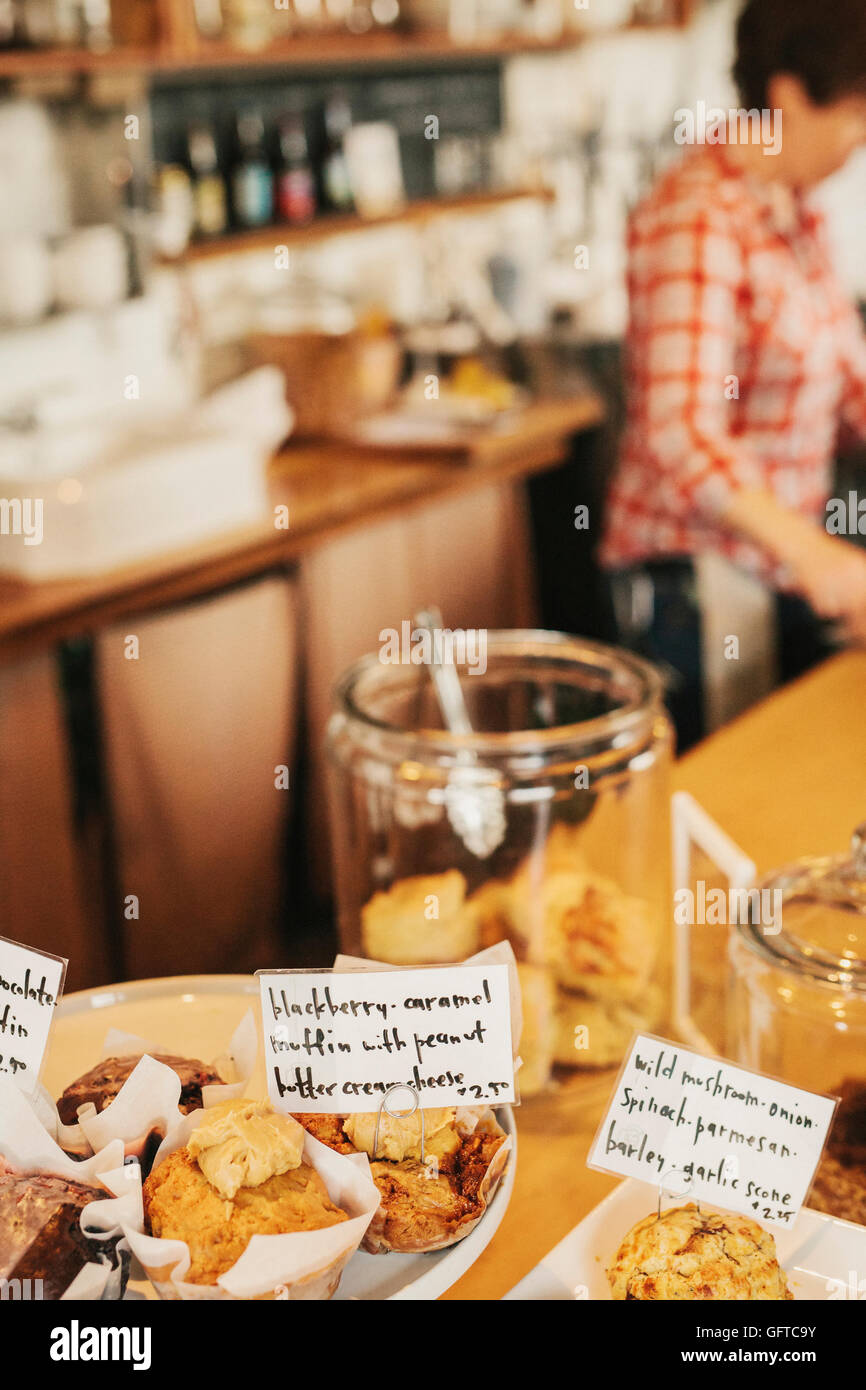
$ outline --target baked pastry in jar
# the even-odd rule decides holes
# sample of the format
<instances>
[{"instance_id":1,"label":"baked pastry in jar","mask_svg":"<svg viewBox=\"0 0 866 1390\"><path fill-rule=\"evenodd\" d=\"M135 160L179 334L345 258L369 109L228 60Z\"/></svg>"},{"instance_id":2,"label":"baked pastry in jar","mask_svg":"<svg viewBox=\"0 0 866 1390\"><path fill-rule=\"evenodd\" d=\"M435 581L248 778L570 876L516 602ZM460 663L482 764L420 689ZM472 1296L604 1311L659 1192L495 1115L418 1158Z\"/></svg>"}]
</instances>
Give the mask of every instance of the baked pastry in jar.
<instances>
[{"instance_id":1,"label":"baked pastry in jar","mask_svg":"<svg viewBox=\"0 0 866 1390\"><path fill-rule=\"evenodd\" d=\"M438 875L420 876L397 880L388 891L375 893L362 909L361 918L363 952L368 959L404 966L458 962L475 953L479 945L479 920L466 901L466 880L458 870L452 870Z\"/></svg>"},{"instance_id":2,"label":"baked pastry in jar","mask_svg":"<svg viewBox=\"0 0 866 1390\"><path fill-rule=\"evenodd\" d=\"M734 1213L703 1213L694 1203L645 1217L626 1235L607 1273L614 1301L680 1301L685 1300L780 1301L793 1299L784 1270L779 1266L774 1237L745 1215Z\"/></svg>"},{"instance_id":3,"label":"baked pastry in jar","mask_svg":"<svg viewBox=\"0 0 866 1390\"><path fill-rule=\"evenodd\" d=\"M537 894L515 894L513 900L512 931L520 939L526 959L549 965L559 985L602 1001L628 1003L644 991L650 981L657 954L657 931L645 901L624 894L612 881L591 873L558 872L546 875Z\"/></svg>"},{"instance_id":4,"label":"baked pastry in jar","mask_svg":"<svg viewBox=\"0 0 866 1390\"><path fill-rule=\"evenodd\" d=\"M490 1109L468 1111L443 1108L423 1110L423 1155L421 1110L405 1116L369 1113L349 1115L297 1114L296 1119L316 1138L341 1154L366 1153L381 1202L361 1245L370 1253L402 1252L413 1253L440 1250L463 1239L481 1220L506 1168L511 1143Z\"/></svg>"},{"instance_id":5,"label":"baked pastry in jar","mask_svg":"<svg viewBox=\"0 0 866 1390\"><path fill-rule=\"evenodd\" d=\"M521 994L523 1026L519 1045L522 1064L518 1076L521 1099L527 1099L544 1091L550 1083L557 1039L556 1007L557 1003L556 991L549 971L543 967L518 962L517 973Z\"/></svg>"},{"instance_id":6,"label":"baked pastry in jar","mask_svg":"<svg viewBox=\"0 0 866 1390\"><path fill-rule=\"evenodd\" d=\"M103 1202L112 1195L103 1187L48 1173L24 1173L4 1168L0 1173L0 1281L31 1281L31 1297L49 1300L60 1300L86 1264L100 1263L120 1270L121 1296L126 1276L126 1266L117 1249L119 1233L109 1235L86 1227L86 1209L91 1203Z\"/></svg>"},{"instance_id":7,"label":"baked pastry in jar","mask_svg":"<svg viewBox=\"0 0 866 1390\"><path fill-rule=\"evenodd\" d=\"M558 1065L580 1070L609 1068L620 1063L634 1033L652 1031L658 1026L661 1015L661 990L652 986L639 1000L629 1004L607 1003L562 990L558 992L555 1009L554 1061Z\"/></svg>"},{"instance_id":8,"label":"baked pastry in jar","mask_svg":"<svg viewBox=\"0 0 866 1390\"><path fill-rule=\"evenodd\" d=\"M278 1235L325 1229L349 1220L348 1214L332 1201L322 1177L304 1158L305 1130L291 1117L275 1113L268 1102L234 1101L215 1107L190 1135L186 1145L170 1154L149 1176L143 1187L145 1227L153 1237L185 1242L190 1251L190 1265L184 1281L211 1287L236 1264L254 1235Z\"/></svg>"}]
</instances>

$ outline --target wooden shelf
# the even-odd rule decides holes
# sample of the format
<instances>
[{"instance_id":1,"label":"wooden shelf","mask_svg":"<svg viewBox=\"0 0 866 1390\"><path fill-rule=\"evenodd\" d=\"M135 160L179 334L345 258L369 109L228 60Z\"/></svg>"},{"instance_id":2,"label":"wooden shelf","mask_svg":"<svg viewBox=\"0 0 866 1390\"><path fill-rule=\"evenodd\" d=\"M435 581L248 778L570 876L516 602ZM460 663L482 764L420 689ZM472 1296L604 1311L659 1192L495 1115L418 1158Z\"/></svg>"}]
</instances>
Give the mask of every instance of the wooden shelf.
<instances>
[{"instance_id":1,"label":"wooden shelf","mask_svg":"<svg viewBox=\"0 0 866 1390\"><path fill-rule=\"evenodd\" d=\"M581 35L573 33L551 40L539 40L523 34L507 34L473 42L456 42L445 31L387 32L366 35L334 34L318 36L299 35L276 43L263 50L245 51L217 42L200 41L196 54L162 61L161 71L232 66L287 66L299 68L384 64L389 65L407 62L470 61L475 58L498 58L521 53L562 51L580 43Z\"/></svg>"},{"instance_id":2,"label":"wooden shelf","mask_svg":"<svg viewBox=\"0 0 866 1390\"><path fill-rule=\"evenodd\" d=\"M134 71L153 68L156 54L152 50L118 46L104 53L78 49L17 50L0 51L0 79L10 79L45 76L84 75L103 72Z\"/></svg>"},{"instance_id":3,"label":"wooden shelf","mask_svg":"<svg viewBox=\"0 0 866 1390\"><path fill-rule=\"evenodd\" d=\"M366 218L356 214L323 214L307 226L299 227L278 223L247 231L236 232L211 240L194 243L178 258L164 262L170 265L189 263L207 259L254 252L280 245L288 246L310 244L344 234L403 224L422 224L440 217L483 211L525 198L534 198L550 201L551 195L548 190L527 188L516 190L485 192L412 201L401 210L377 218Z\"/></svg>"},{"instance_id":4,"label":"wooden shelf","mask_svg":"<svg viewBox=\"0 0 866 1390\"><path fill-rule=\"evenodd\" d=\"M0 51L0 80L39 76L86 75L107 71L145 71L156 80L179 74L238 68L280 68L309 69L337 67L467 62L477 59L498 59L521 54L562 52L581 44L585 36L576 30L552 39L538 39L522 33L509 33L474 42L457 42L442 30L354 35L338 33L318 36L299 35L276 43L263 50L242 50L220 42L198 40L189 45L142 48L120 45L105 53L74 49Z\"/></svg>"}]
</instances>

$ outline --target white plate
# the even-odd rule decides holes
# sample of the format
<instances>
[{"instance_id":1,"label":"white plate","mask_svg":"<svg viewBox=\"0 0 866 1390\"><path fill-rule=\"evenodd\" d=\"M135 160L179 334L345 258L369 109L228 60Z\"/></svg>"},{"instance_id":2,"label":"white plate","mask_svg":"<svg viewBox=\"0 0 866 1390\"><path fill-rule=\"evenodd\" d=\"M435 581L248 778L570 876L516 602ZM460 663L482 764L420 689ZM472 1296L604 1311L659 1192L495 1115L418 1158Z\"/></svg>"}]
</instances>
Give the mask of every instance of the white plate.
<instances>
[{"instance_id":1,"label":"white plate","mask_svg":"<svg viewBox=\"0 0 866 1390\"><path fill-rule=\"evenodd\" d=\"M193 976L141 981L67 995L59 1005L41 1080L55 1099L77 1077L90 1069L100 1059L106 1032L112 1027L138 1035L178 1055L209 1061L223 1053L232 1034L249 1008L258 1016L259 989L255 976ZM498 1111L499 1122L510 1136L514 1147L504 1176L482 1221L464 1240L444 1251L429 1254L373 1256L362 1252L352 1257L334 1300L428 1300L438 1298L468 1271L492 1239L505 1214L513 1188L516 1164L516 1133L511 1110ZM267 1090L261 1049L249 1091L263 1095ZM132 1296L157 1297L148 1281L132 1281Z\"/></svg>"},{"instance_id":2,"label":"white plate","mask_svg":"<svg viewBox=\"0 0 866 1390\"><path fill-rule=\"evenodd\" d=\"M582 1299L611 1301L606 1270L628 1230L657 1207L657 1189L630 1179L620 1184L531 1271L504 1297L508 1300L555 1301ZM796 1301L821 1301L856 1296L856 1284L866 1269L866 1229L804 1208L792 1230L773 1230L780 1262L785 1270ZM702 1203L702 1208L712 1211L719 1209ZM855 1292L852 1296L850 1283L853 1278Z\"/></svg>"}]
</instances>

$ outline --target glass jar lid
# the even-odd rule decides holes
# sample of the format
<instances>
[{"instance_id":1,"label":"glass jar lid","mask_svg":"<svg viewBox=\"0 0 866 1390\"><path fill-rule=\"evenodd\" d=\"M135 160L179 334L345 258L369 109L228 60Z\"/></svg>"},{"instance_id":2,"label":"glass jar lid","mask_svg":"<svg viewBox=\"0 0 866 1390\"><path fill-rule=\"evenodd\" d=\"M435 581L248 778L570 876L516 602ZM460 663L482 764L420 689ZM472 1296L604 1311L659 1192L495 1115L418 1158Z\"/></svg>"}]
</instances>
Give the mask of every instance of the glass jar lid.
<instances>
[{"instance_id":1,"label":"glass jar lid","mask_svg":"<svg viewBox=\"0 0 866 1390\"><path fill-rule=\"evenodd\" d=\"M853 833L850 854L802 859L764 879L760 886L761 901L751 898L748 919L738 927L747 945L765 959L817 982L866 994L866 822Z\"/></svg>"}]
</instances>

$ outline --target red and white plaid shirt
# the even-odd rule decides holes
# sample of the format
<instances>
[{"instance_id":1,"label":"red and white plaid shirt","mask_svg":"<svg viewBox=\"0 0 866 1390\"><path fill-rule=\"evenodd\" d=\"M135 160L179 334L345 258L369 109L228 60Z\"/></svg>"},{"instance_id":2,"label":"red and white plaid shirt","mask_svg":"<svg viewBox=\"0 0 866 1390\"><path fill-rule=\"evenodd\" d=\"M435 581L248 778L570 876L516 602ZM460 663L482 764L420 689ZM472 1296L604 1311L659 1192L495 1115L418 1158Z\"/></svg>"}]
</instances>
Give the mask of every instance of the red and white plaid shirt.
<instances>
[{"instance_id":1,"label":"red and white plaid shirt","mask_svg":"<svg viewBox=\"0 0 866 1390\"><path fill-rule=\"evenodd\" d=\"M789 220L782 217L777 188L751 180L728 162L719 146L694 151L664 176L631 221L629 240L628 420L618 471L610 492L601 560L606 567L623 567L651 558L714 550L780 588L790 587L790 578L756 547L738 538L719 518L733 489L762 489L821 525L832 482L833 459L842 425L866 438L866 339L858 315L835 276L821 215L800 198L788 204Z\"/></svg>"}]
</instances>

